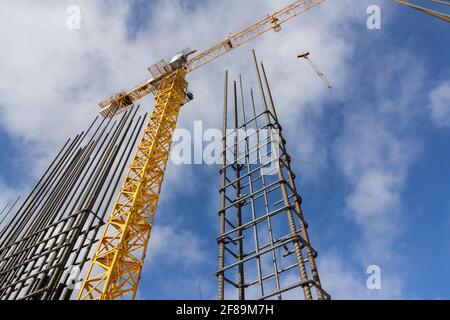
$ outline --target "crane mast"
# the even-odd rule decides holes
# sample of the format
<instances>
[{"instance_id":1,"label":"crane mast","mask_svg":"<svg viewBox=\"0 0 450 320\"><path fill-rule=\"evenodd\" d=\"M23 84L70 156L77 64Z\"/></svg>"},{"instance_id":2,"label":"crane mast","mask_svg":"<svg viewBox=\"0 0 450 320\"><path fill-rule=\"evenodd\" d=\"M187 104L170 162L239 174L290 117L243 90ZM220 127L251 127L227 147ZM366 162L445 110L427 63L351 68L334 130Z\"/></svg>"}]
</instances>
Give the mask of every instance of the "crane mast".
<instances>
[{"instance_id":1,"label":"crane mast","mask_svg":"<svg viewBox=\"0 0 450 320\"><path fill-rule=\"evenodd\" d=\"M196 51L186 50L178 55L168 64L162 60L148 69L154 77L128 92L120 92L100 104L102 117L111 117L129 108L138 100L150 94L155 94L154 108L137 149L110 215L78 295L78 300L106 300L135 298L154 220L173 137L181 107L192 99L186 79L186 75L236 48L271 30L279 31L282 24L324 1L325 0L303 0L297 1L277 12L271 14L249 27L230 35L227 39L196 55Z\"/></svg>"}]
</instances>

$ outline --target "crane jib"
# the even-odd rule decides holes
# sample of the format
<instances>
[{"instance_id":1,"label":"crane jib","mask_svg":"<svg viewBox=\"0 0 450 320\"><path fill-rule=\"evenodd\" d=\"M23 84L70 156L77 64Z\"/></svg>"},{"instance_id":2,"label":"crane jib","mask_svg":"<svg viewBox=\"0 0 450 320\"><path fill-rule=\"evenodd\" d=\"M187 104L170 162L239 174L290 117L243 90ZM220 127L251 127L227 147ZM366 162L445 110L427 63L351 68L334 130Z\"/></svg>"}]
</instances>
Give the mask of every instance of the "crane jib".
<instances>
[{"instance_id":1,"label":"crane jib","mask_svg":"<svg viewBox=\"0 0 450 320\"><path fill-rule=\"evenodd\" d=\"M183 68L188 73L193 71L209 63L231 51L249 42L270 30L279 31L282 25L293 18L326 0L299 0L274 13L268 15L252 25L232 34L222 41L186 60L180 59L183 63L179 65L174 65L173 62L167 63L163 60L151 66L149 69L153 76L151 69L159 75L127 92L123 91L100 103L101 112L99 113L104 117L111 117L124 111L131 107L137 101L150 94L155 94L157 90L157 85L160 80L178 68ZM180 58L187 58L196 52L188 49L180 53Z\"/></svg>"}]
</instances>

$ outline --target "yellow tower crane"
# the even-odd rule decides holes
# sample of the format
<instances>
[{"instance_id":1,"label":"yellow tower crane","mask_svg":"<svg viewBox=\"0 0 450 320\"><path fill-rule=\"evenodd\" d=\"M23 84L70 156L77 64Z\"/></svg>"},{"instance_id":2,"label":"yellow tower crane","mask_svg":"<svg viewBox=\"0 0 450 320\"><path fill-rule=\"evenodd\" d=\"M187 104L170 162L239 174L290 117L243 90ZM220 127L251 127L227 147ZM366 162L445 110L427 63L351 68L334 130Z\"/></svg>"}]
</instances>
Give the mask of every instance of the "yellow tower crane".
<instances>
[{"instance_id":1,"label":"yellow tower crane","mask_svg":"<svg viewBox=\"0 0 450 320\"><path fill-rule=\"evenodd\" d=\"M78 295L79 300L106 300L135 298L150 235L154 221L160 192L170 151L173 135L181 107L194 97L188 90L186 75L221 56L271 30L280 31L282 24L324 1L325 0L300 0L293 3L277 12L269 15L252 25L236 33L232 34L225 40L198 54L194 51L186 50L178 54L168 63L163 60L148 68L153 78L128 92L120 92L100 104L102 117L111 117L130 108L138 100L152 93L155 95L154 109L130 166L98 245Z\"/></svg>"}]
</instances>

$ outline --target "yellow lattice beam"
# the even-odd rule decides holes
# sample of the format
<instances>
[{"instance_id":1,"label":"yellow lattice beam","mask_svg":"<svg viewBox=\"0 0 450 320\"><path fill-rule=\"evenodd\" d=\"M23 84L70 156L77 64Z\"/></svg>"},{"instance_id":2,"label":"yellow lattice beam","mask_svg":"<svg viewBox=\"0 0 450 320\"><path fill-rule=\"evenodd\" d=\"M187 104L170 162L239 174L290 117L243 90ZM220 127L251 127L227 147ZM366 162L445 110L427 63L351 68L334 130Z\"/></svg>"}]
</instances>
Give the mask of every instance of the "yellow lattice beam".
<instances>
[{"instance_id":1,"label":"yellow lattice beam","mask_svg":"<svg viewBox=\"0 0 450 320\"><path fill-rule=\"evenodd\" d=\"M150 235L154 219L174 132L181 107L184 101L187 88L184 70L180 69L166 76L161 82L156 95L154 109L132 162L98 246L78 296L79 300L105 300L135 298Z\"/></svg>"}]
</instances>

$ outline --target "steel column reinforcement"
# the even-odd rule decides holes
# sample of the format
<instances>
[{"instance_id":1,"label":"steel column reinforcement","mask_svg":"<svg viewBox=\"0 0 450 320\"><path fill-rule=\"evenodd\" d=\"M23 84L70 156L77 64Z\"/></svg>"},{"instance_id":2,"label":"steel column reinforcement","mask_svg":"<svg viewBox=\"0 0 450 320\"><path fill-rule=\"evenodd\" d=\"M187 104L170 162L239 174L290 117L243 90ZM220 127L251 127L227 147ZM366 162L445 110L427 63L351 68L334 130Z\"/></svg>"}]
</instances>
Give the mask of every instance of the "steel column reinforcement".
<instances>
[{"instance_id":1,"label":"steel column reinforcement","mask_svg":"<svg viewBox=\"0 0 450 320\"><path fill-rule=\"evenodd\" d=\"M5 221L0 240L0 300L54 300L75 298L74 292L78 291L82 281L81 277L92 254L92 248L99 238L98 233L105 223L105 216L111 207L111 198L117 190L124 169L130 158L131 154L144 123L145 117L137 116L139 106L126 112L118 121L94 121L88 130L67 141L47 170L12 218Z\"/></svg>"},{"instance_id":2,"label":"steel column reinforcement","mask_svg":"<svg viewBox=\"0 0 450 320\"><path fill-rule=\"evenodd\" d=\"M248 100L244 96L244 88L241 75L238 84L235 80L232 86L233 107L228 109L228 71L225 75L224 100L224 126L220 194L221 202L219 236L218 299L316 299L321 300L330 299L329 295L323 290L315 261L317 253L311 245L308 233L308 225L301 210L302 199L298 193L295 184L295 176L291 167L291 160L286 150L286 145L263 63L260 69L253 51L259 93L261 100L257 103L252 87ZM229 119L233 120L233 128L229 129ZM231 116L229 110L233 111Z\"/></svg>"}]
</instances>

